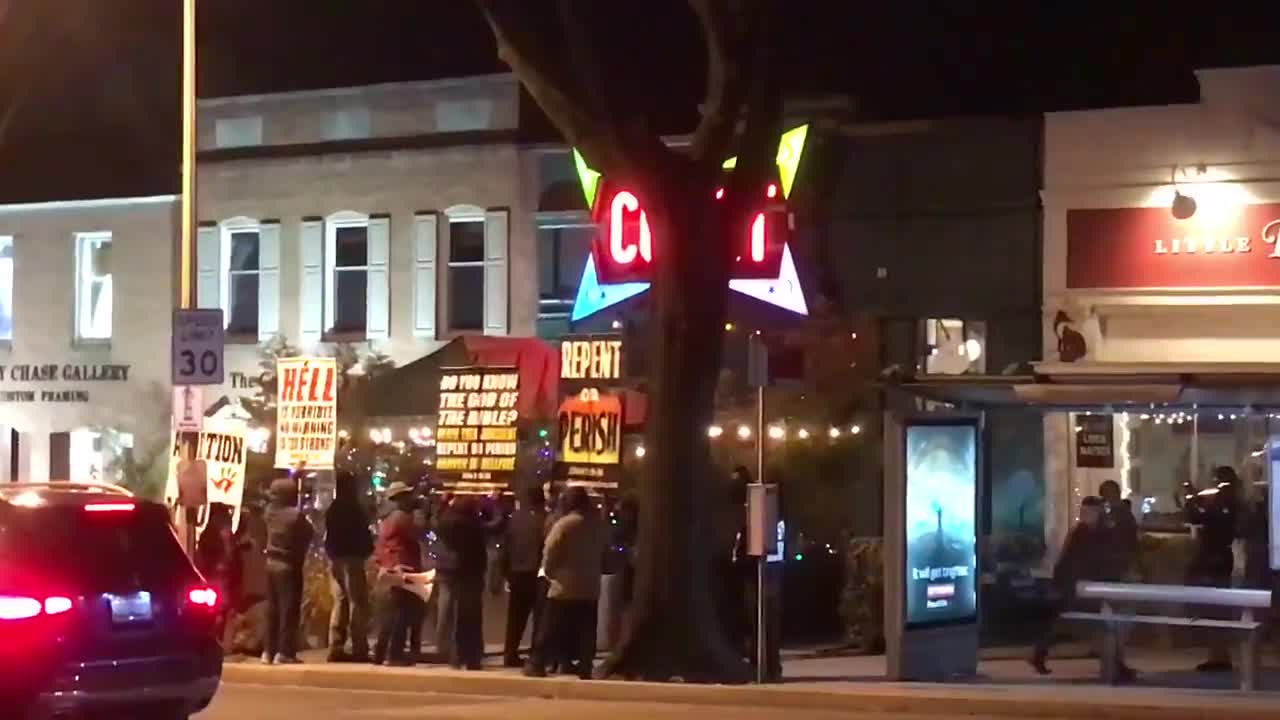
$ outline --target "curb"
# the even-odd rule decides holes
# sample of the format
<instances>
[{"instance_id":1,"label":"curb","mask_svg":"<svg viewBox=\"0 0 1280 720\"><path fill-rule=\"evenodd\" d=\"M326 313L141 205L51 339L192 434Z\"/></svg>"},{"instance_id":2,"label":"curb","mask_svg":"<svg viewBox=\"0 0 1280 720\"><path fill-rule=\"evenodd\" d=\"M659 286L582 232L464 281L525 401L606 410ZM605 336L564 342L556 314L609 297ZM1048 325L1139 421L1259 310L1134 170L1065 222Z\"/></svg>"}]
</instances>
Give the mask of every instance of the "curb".
<instances>
[{"instance_id":1,"label":"curb","mask_svg":"<svg viewBox=\"0 0 1280 720\"><path fill-rule=\"evenodd\" d=\"M385 668L363 672L323 667L259 667L228 663L223 670L224 683L348 690L474 695L534 699L752 707L934 716L941 714L1069 720L1273 720L1280 709L1280 700L1268 693L1248 698L1229 692L1169 690L1156 701L1147 693L1107 698L1098 695L1128 691L1105 689L1099 693L1074 697L1054 696L1009 685L984 687L932 686L867 683L863 686L826 690L795 686L727 686L594 680L587 682L572 678L535 679L509 675Z\"/></svg>"}]
</instances>

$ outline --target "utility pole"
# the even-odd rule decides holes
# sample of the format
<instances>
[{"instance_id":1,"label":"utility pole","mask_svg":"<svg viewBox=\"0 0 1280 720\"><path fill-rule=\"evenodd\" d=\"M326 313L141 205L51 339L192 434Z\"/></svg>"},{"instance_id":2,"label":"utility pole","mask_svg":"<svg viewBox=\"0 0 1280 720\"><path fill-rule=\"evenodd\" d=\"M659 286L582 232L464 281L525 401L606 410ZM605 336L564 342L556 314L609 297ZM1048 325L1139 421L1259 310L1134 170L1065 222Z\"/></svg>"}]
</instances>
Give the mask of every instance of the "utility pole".
<instances>
[{"instance_id":1,"label":"utility pole","mask_svg":"<svg viewBox=\"0 0 1280 720\"><path fill-rule=\"evenodd\" d=\"M195 237L197 224L196 203L196 143L197 139L196 92L196 0L183 0L182 79L182 181L179 262L179 307L184 310L196 307L195 269L196 263ZM184 506L183 536L188 556L194 556L199 509ZM195 433L195 439L185 432L180 434L183 458L195 459L199 433Z\"/></svg>"}]
</instances>

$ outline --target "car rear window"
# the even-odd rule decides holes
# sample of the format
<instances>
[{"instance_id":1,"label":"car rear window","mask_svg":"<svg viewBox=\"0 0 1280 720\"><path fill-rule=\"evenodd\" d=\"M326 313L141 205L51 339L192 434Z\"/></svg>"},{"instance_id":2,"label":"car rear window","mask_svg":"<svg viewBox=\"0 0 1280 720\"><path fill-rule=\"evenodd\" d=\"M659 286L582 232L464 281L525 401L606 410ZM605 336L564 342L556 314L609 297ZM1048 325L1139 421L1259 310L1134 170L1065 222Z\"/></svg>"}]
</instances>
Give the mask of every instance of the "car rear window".
<instances>
[{"instance_id":1,"label":"car rear window","mask_svg":"<svg viewBox=\"0 0 1280 720\"><path fill-rule=\"evenodd\" d=\"M194 571L185 556L162 508L140 503L134 511L90 512L79 506L50 506L35 508L9 508L0 522L0 564L38 574L51 583L70 586L80 592L101 592L166 587L191 581Z\"/></svg>"}]
</instances>

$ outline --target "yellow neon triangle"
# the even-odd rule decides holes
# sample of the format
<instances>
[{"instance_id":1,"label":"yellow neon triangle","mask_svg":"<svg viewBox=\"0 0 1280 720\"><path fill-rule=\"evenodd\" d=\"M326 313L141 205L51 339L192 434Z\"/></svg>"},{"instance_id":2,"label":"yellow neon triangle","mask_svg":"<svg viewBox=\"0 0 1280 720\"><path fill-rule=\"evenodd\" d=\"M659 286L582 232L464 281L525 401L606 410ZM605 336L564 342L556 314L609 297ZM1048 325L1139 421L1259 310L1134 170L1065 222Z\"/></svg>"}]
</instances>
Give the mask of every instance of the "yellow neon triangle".
<instances>
[{"instance_id":1,"label":"yellow neon triangle","mask_svg":"<svg viewBox=\"0 0 1280 720\"><path fill-rule=\"evenodd\" d=\"M597 190L600 177L600 173L594 170L587 165L585 160L575 147L572 152L576 169L588 208L592 208Z\"/></svg>"},{"instance_id":2,"label":"yellow neon triangle","mask_svg":"<svg viewBox=\"0 0 1280 720\"><path fill-rule=\"evenodd\" d=\"M776 159L784 198L788 198L790 193L807 137L808 124L805 124L784 132L780 140ZM723 169L732 169L736 167L736 157L731 157L722 164Z\"/></svg>"}]
</instances>

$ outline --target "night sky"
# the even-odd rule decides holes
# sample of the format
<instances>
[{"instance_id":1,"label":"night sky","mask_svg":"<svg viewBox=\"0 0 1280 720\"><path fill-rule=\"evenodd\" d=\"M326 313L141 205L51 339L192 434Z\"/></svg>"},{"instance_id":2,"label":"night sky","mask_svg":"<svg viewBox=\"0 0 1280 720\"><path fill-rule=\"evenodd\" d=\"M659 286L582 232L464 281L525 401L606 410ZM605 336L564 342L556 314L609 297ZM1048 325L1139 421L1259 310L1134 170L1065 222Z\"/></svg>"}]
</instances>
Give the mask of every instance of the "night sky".
<instances>
[{"instance_id":1,"label":"night sky","mask_svg":"<svg viewBox=\"0 0 1280 720\"><path fill-rule=\"evenodd\" d=\"M875 119L1049 110L1194 101L1197 89L1191 71L1197 67L1280 63L1280 10L1261 9L1275 3L1233 4L1118 2L790 0L779 5L778 63L791 93L851 95L860 118ZM178 188L180 0L0 0L0 202L173 192ZM469 0L200 0L200 95L213 96L422 79L502 71L487 27ZM616 81L658 128L674 132L689 130L702 87L702 48L691 13L682 1L594 2L592 28L608 59L626 60Z\"/></svg>"}]
</instances>

